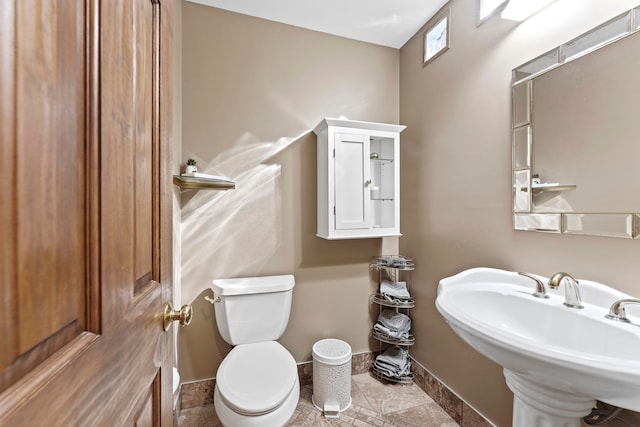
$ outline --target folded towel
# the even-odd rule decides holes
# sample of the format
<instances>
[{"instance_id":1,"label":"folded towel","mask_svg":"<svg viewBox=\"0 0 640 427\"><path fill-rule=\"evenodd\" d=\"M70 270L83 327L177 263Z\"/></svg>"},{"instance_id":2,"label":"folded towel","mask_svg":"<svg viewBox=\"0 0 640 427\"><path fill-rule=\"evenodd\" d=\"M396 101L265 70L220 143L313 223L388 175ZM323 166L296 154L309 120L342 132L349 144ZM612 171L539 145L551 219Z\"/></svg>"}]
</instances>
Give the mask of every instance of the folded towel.
<instances>
[{"instance_id":1,"label":"folded towel","mask_svg":"<svg viewBox=\"0 0 640 427\"><path fill-rule=\"evenodd\" d=\"M390 266L398 268L406 267L407 263L405 258L401 256L393 256L391 260L392 265Z\"/></svg>"},{"instance_id":2,"label":"folded towel","mask_svg":"<svg viewBox=\"0 0 640 427\"><path fill-rule=\"evenodd\" d=\"M393 346L387 348L384 352L376 357L376 362L386 364L391 366L404 367L409 360L408 355L408 351L398 346Z\"/></svg>"},{"instance_id":3,"label":"folded towel","mask_svg":"<svg viewBox=\"0 0 640 427\"><path fill-rule=\"evenodd\" d=\"M376 322L373 327L374 331L375 331L382 335L390 338L401 339L409 339L410 335L408 331L400 330L396 330L388 328Z\"/></svg>"},{"instance_id":4,"label":"folded towel","mask_svg":"<svg viewBox=\"0 0 640 427\"><path fill-rule=\"evenodd\" d=\"M410 361L408 351L396 346L386 348L385 352L377 356L374 362L374 366L380 371L387 376L396 378L410 374Z\"/></svg>"},{"instance_id":5,"label":"folded towel","mask_svg":"<svg viewBox=\"0 0 640 427\"><path fill-rule=\"evenodd\" d=\"M403 377L409 376L411 374L410 365L407 365L404 369L388 368L379 364L374 363L375 369L376 367L377 372L383 375L388 378L393 378L400 379Z\"/></svg>"},{"instance_id":6,"label":"folded towel","mask_svg":"<svg viewBox=\"0 0 640 427\"><path fill-rule=\"evenodd\" d=\"M380 256L379 261L380 265L389 267L402 268L407 266L407 260L402 256L392 256L389 255L385 256Z\"/></svg>"},{"instance_id":7,"label":"folded towel","mask_svg":"<svg viewBox=\"0 0 640 427\"><path fill-rule=\"evenodd\" d=\"M381 363L375 362L374 365L378 370L388 377L397 378L411 374L410 363L408 363L402 367L388 366Z\"/></svg>"},{"instance_id":8,"label":"folded towel","mask_svg":"<svg viewBox=\"0 0 640 427\"><path fill-rule=\"evenodd\" d=\"M376 322L373 327L374 331L393 338L402 339L408 339L410 336L409 332L411 328L411 319L406 315L390 309L385 309L380 314Z\"/></svg>"},{"instance_id":9,"label":"folded towel","mask_svg":"<svg viewBox=\"0 0 640 427\"><path fill-rule=\"evenodd\" d=\"M406 281L393 282L384 280L380 284L380 292L387 300L391 301L402 300L406 301L411 297L407 289Z\"/></svg>"},{"instance_id":10,"label":"folded towel","mask_svg":"<svg viewBox=\"0 0 640 427\"><path fill-rule=\"evenodd\" d=\"M377 322L388 328L392 329L401 330L406 330L410 329L411 321L410 317L405 314L395 311L391 309L384 309L378 317Z\"/></svg>"}]
</instances>

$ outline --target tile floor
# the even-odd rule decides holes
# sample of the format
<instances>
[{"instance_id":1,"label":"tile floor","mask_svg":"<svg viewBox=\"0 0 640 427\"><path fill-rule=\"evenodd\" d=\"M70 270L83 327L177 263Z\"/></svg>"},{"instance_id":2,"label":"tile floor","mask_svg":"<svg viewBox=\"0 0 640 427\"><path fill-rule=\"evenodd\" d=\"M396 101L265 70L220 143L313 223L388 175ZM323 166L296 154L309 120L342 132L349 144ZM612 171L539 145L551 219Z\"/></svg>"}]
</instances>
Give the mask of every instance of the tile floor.
<instances>
[{"instance_id":1,"label":"tile floor","mask_svg":"<svg viewBox=\"0 0 640 427\"><path fill-rule=\"evenodd\" d=\"M367 373L352 376L351 394L352 398L352 405L345 411L341 413L338 419L326 419L311 403L312 385L302 387L300 401L287 427L312 427L353 426L364 427L368 426L385 427L458 427L459 425L425 393L416 384L406 385L398 385L381 382ZM207 426L216 427L221 426L214 409L213 404L181 410L177 427L203 427Z\"/></svg>"}]
</instances>

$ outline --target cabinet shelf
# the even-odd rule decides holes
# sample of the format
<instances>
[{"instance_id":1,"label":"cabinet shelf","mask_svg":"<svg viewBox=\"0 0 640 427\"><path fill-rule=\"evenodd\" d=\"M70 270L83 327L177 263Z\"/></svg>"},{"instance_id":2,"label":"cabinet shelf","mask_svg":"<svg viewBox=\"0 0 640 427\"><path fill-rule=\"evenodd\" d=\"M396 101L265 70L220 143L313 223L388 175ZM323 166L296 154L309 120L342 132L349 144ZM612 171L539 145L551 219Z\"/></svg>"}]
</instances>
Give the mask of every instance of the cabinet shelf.
<instances>
[{"instance_id":1,"label":"cabinet shelf","mask_svg":"<svg viewBox=\"0 0 640 427\"><path fill-rule=\"evenodd\" d=\"M173 184L183 189L201 189L224 190L236 189L235 182L221 178L214 178L198 177L182 175L173 175Z\"/></svg>"},{"instance_id":2,"label":"cabinet shelf","mask_svg":"<svg viewBox=\"0 0 640 427\"><path fill-rule=\"evenodd\" d=\"M546 192L550 192L567 191L576 189L576 184L566 184L550 185L540 184L538 185L532 185L532 193L534 195Z\"/></svg>"},{"instance_id":3,"label":"cabinet shelf","mask_svg":"<svg viewBox=\"0 0 640 427\"><path fill-rule=\"evenodd\" d=\"M372 333L372 337L377 340L385 343L394 345L403 346L411 346L415 344L415 339L412 334L407 338L396 338L387 336L379 333L374 330Z\"/></svg>"}]
</instances>

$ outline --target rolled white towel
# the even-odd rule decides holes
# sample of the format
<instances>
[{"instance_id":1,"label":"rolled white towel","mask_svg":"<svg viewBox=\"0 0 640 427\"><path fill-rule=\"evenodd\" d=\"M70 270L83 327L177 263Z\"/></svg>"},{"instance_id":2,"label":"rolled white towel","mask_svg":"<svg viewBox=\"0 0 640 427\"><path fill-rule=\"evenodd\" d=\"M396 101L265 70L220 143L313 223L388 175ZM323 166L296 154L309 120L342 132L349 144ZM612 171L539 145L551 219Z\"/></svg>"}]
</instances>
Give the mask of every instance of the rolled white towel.
<instances>
[{"instance_id":1,"label":"rolled white towel","mask_svg":"<svg viewBox=\"0 0 640 427\"><path fill-rule=\"evenodd\" d=\"M399 255L385 255L377 257L377 261L379 265L388 267L401 268L407 267L408 263L408 259L403 256Z\"/></svg>"},{"instance_id":2,"label":"rolled white towel","mask_svg":"<svg viewBox=\"0 0 640 427\"><path fill-rule=\"evenodd\" d=\"M392 256L391 259L391 266L394 267L399 268L406 267L407 263L405 258L401 256Z\"/></svg>"},{"instance_id":3,"label":"rolled white towel","mask_svg":"<svg viewBox=\"0 0 640 427\"><path fill-rule=\"evenodd\" d=\"M383 266L387 266L391 267L393 264L393 257L391 256L381 256L379 259L379 263Z\"/></svg>"}]
</instances>

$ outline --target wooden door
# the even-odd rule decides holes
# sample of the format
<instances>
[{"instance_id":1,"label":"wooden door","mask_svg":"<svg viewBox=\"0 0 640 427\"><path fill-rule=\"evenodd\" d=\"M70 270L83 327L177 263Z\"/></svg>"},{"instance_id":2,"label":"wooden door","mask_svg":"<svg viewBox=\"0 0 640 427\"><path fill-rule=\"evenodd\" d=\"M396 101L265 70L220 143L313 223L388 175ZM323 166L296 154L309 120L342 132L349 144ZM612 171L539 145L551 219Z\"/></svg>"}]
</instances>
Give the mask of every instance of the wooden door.
<instances>
[{"instance_id":1,"label":"wooden door","mask_svg":"<svg viewBox=\"0 0 640 427\"><path fill-rule=\"evenodd\" d=\"M0 9L0 253L0 426L136 426L171 425L171 373L173 356L171 334L162 330L162 305L171 299L171 129L172 9L170 0L1 0Z\"/></svg>"}]
</instances>

